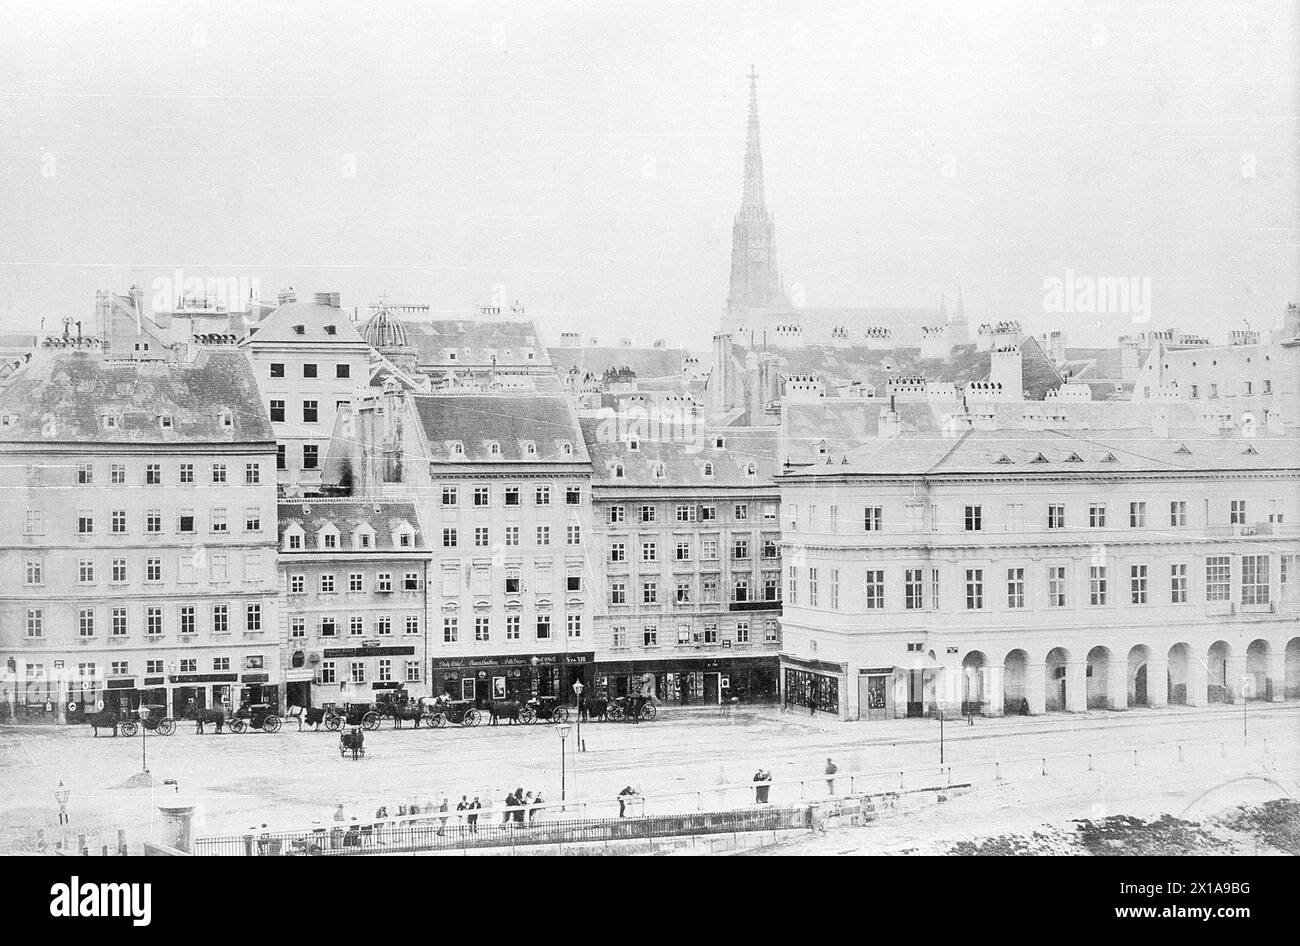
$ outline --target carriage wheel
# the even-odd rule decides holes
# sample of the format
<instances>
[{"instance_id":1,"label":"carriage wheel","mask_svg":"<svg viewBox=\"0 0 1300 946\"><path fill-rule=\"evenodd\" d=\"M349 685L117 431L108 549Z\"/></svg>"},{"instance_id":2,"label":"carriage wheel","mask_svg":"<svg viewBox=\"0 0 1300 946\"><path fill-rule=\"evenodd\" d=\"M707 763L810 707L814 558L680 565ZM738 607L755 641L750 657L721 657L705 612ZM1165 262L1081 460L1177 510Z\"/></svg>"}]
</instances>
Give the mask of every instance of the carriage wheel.
<instances>
[{"instance_id":1,"label":"carriage wheel","mask_svg":"<svg viewBox=\"0 0 1300 946\"><path fill-rule=\"evenodd\" d=\"M479 710L475 709L468 709L465 714L462 721L462 726L467 727L476 726L480 724L482 716Z\"/></svg>"},{"instance_id":2,"label":"carriage wheel","mask_svg":"<svg viewBox=\"0 0 1300 946\"><path fill-rule=\"evenodd\" d=\"M520 711L519 715L520 721L526 724L532 724L536 722L537 716L535 709L529 705L525 705Z\"/></svg>"},{"instance_id":3,"label":"carriage wheel","mask_svg":"<svg viewBox=\"0 0 1300 946\"><path fill-rule=\"evenodd\" d=\"M138 733L138 725L136 722L128 720L120 724L120 730L123 736L132 737Z\"/></svg>"},{"instance_id":4,"label":"carriage wheel","mask_svg":"<svg viewBox=\"0 0 1300 946\"><path fill-rule=\"evenodd\" d=\"M430 723L433 728L441 729L446 727L448 722L446 715L442 713L436 713L430 718Z\"/></svg>"},{"instance_id":5,"label":"carriage wheel","mask_svg":"<svg viewBox=\"0 0 1300 946\"><path fill-rule=\"evenodd\" d=\"M270 715L264 720L263 727L264 731L272 733L276 732L281 728L282 722L278 716Z\"/></svg>"},{"instance_id":6,"label":"carriage wheel","mask_svg":"<svg viewBox=\"0 0 1300 946\"><path fill-rule=\"evenodd\" d=\"M625 714L624 706L620 703L612 703L607 710L608 719L615 722L623 721Z\"/></svg>"},{"instance_id":7,"label":"carriage wheel","mask_svg":"<svg viewBox=\"0 0 1300 946\"><path fill-rule=\"evenodd\" d=\"M640 715L640 718L646 720L652 720L656 718L657 712L655 705L652 703L646 703L642 708Z\"/></svg>"},{"instance_id":8,"label":"carriage wheel","mask_svg":"<svg viewBox=\"0 0 1300 946\"><path fill-rule=\"evenodd\" d=\"M551 720L554 723L563 723L567 722L569 714L567 707L556 705L552 711Z\"/></svg>"},{"instance_id":9,"label":"carriage wheel","mask_svg":"<svg viewBox=\"0 0 1300 946\"><path fill-rule=\"evenodd\" d=\"M333 732L339 732L343 723L343 717L335 715L333 716L327 716L324 720L324 725L327 730Z\"/></svg>"},{"instance_id":10,"label":"carriage wheel","mask_svg":"<svg viewBox=\"0 0 1300 946\"><path fill-rule=\"evenodd\" d=\"M239 734L243 733L247 728L247 722L241 718L231 719L230 728L234 733Z\"/></svg>"},{"instance_id":11,"label":"carriage wheel","mask_svg":"<svg viewBox=\"0 0 1300 946\"><path fill-rule=\"evenodd\" d=\"M159 721L156 728L156 732L160 735L165 736L171 736L176 730L176 722L168 716Z\"/></svg>"},{"instance_id":12,"label":"carriage wheel","mask_svg":"<svg viewBox=\"0 0 1300 946\"><path fill-rule=\"evenodd\" d=\"M369 711L363 715L361 723L363 729L367 731L373 731L378 729L380 724L380 715L372 711Z\"/></svg>"}]
</instances>

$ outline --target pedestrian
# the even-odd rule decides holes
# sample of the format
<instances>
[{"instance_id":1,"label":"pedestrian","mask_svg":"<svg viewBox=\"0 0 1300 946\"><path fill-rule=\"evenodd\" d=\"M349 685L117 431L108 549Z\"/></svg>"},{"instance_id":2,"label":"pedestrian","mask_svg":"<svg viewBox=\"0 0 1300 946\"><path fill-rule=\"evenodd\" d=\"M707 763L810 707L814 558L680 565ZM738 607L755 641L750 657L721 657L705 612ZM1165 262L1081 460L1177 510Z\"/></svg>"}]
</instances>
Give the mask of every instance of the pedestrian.
<instances>
[{"instance_id":1,"label":"pedestrian","mask_svg":"<svg viewBox=\"0 0 1300 946\"><path fill-rule=\"evenodd\" d=\"M810 715L815 715L817 708L817 701L815 695L810 691L808 698L808 704L810 712Z\"/></svg>"},{"instance_id":2,"label":"pedestrian","mask_svg":"<svg viewBox=\"0 0 1300 946\"><path fill-rule=\"evenodd\" d=\"M346 821L346 817L344 811L344 806L340 802L337 806L333 816L333 821L337 823Z\"/></svg>"},{"instance_id":3,"label":"pedestrian","mask_svg":"<svg viewBox=\"0 0 1300 946\"><path fill-rule=\"evenodd\" d=\"M413 799L408 807L408 813L411 815L415 815L420 813L421 809L417 801Z\"/></svg>"},{"instance_id":4,"label":"pedestrian","mask_svg":"<svg viewBox=\"0 0 1300 946\"><path fill-rule=\"evenodd\" d=\"M832 796L835 794L834 781L834 777L838 770L838 768L831 758L827 756L825 768L826 782L828 790L828 794Z\"/></svg>"},{"instance_id":5,"label":"pedestrian","mask_svg":"<svg viewBox=\"0 0 1300 946\"><path fill-rule=\"evenodd\" d=\"M449 816L446 814L450 809L448 797L444 793L438 809L442 814L439 828L437 832L437 836L443 836L445 832L445 827Z\"/></svg>"},{"instance_id":6,"label":"pedestrian","mask_svg":"<svg viewBox=\"0 0 1300 946\"><path fill-rule=\"evenodd\" d=\"M505 808L502 825L506 825L511 823L513 819L513 811L511 810L517 803L517 799L515 794L512 792L507 795L505 802Z\"/></svg>"},{"instance_id":7,"label":"pedestrian","mask_svg":"<svg viewBox=\"0 0 1300 946\"><path fill-rule=\"evenodd\" d=\"M375 816L376 819L386 819L388 815L386 806L380 806L377 810Z\"/></svg>"},{"instance_id":8,"label":"pedestrian","mask_svg":"<svg viewBox=\"0 0 1300 946\"><path fill-rule=\"evenodd\" d=\"M525 811L521 813L521 820L526 819L530 823L534 814L533 804L535 804L533 796L533 792L529 791L526 795L524 801L524 807Z\"/></svg>"},{"instance_id":9,"label":"pedestrian","mask_svg":"<svg viewBox=\"0 0 1300 946\"><path fill-rule=\"evenodd\" d=\"M524 821L525 815L524 807L526 804L525 796L521 787L517 787L515 791L516 805L518 809L515 813L515 822L521 825Z\"/></svg>"},{"instance_id":10,"label":"pedestrian","mask_svg":"<svg viewBox=\"0 0 1300 946\"><path fill-rule=\"evenodd\" d=\"M538 812L540 807L545 804L540 790L539 790L533 800L534 808L530 811L529 816L530 822Z\"/></svg>"},{"instance_id":11,"label":"pedestrian","mask_svg":"<svg viewBox=\"0 0 1300 946\"><path fill-rule=\"evenodd\" d=\"M477 828L478 816L477 811L483 807L477 795L469 806L471 812L467 817L471 833L477 833Z\"/></svg>"},{"instance_id":12,"label":"pedestrian","mask_svg":"<svg viewBox=\"0 0 1300 946\"><path fill-rule=\"evenodd\" d=\"M754 777L755 787L755 800L756 804L767 804L769 800L770 784L772 777L770 772L759 768Z\"/></svg>"},{"instance_id":13,"label":"pedestrian","mask_svg":"<svg viewBox=\"0 0 1300 946\"><path fill-rule=\"evenodd\" d=\"M636 791L630 786L626 786L618 793L619 815L620 818L625 817L627 803Z\"/></svg>"}]
</instances>

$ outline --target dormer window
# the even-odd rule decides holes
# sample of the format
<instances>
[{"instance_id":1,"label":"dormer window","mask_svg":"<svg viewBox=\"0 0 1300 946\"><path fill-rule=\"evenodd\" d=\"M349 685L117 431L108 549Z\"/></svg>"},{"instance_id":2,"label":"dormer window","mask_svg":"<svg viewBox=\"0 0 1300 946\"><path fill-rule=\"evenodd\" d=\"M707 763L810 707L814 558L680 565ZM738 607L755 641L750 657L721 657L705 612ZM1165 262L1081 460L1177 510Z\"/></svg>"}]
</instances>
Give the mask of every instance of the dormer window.
<instances>
[{"instance_id":1,"label":"dormer window","mask_svg":"<svg viewBox=\"0 0 1300 946\"><path fill-rule=\"evenodd\" d=\"M293 333L300 336L305 335L305 324L295 324L292 328Z\"/></svg>"},{"instance_id":2,"label":"dormer window","mask_svg":"<svg viewBox=\"0 0 1300 946\"><path fill-rule=\"evenodd\" d=\"M703 467L703 476L710 478L714 476L714 467L712 463L705 463Z\"/></svg>"},{"instance_id":3,"label":"dormer window","mask_svg":"<svg viewBox=\"0 0 1300 946\"><path fill-rule=\"evenodd\" d=\"M524 443L524 451L526 456L531 457L535 457L537 452L535 443L529 441Z\"/></svg>"},{"instance_id":4,"label":"dormer window","mask_svg":"<svg viewBox=\"0 0 1300 946\"><path fill-rule=\"evenodd\" d=\"M397 535L397 545L402 548L410 548L413 544L413 535L410 531L402 530Z\"/></svg>"},{"instance_id":5,"label":"dormer window","mask_svg":"<svg viewBox=\"0 0 1300 946\"><path fill-rule=\"evenodd\" d=\"M462 442L457 441L451 443L451 452L454 457L464 457L464 446Z\"/></svg>"},{"instance_id":6,"label":"dormer window","mask_svg":"<svg viewBox=\"0 0 1300 946\"><path fill-rule=\"evenodd\" d=\"M361 532L357 534L357 547L364 549L368 549L372 547L372 535L368 532Z\"/></svg>"},{"instance_id":7,"label":"dormer window","mask_svg":"<svg viewBox=\"0 0 1300 946\"><path fill-rule=\"evenodd\" d=\"M572 444L566 442L562 442L561 447L561 451L564 456L571 456L573 452Z\"/></svg>"},{"instance_id":8,"label":"dormer window","mask_svg":"<svg viewBox=\"0 0 1300 946\"><path fill-rule=\"evenodd\" d=\"M118 429L119 425L119 420L116 415L108 414L103 416L103 425L105 429L112 430Z\"/></svg>"},{"instance_id":9,"label":"dormer window","mask_svg":"<svg viewBox=\"0 0 1300 946\"><path fill-rule=\"evenodd\" d=\"M233 427L233 412L228 410L224 410L219 413L218 418L219 426L223 428L229 428Z\"/></svg>"},{"instance_id":10,"label":"dormer window","mask_svg":"<svg viewBox=\"0 0 1300 946\"><path fill-rule=\"evenodd\" d=\"M324 325L324 331L326 335L333 336L337 334L336 326L332 324Z\"/></svg>"},{"instance_id":11,"label":"dormer window","mask_svg":"<svg viewBox=\"0 0 1300 946\"><path fill-rule=\"evenodd\" d=\"M653 467L653 474L656 479L662 479L666 477L666 471L665 464L661 462L656 462Z\"/></svg>"},{"instance_id":12,"label":"dormer window","mask_svg":"<svg viewBox=\"0 0 1300 946\"><path fill-rule=\"evenodd\" d=\"M724 449L725 445L725 439L722 437L716 437L715 440L715 449Z\"/></svg>"},{"instance_id":13,"label":"dormer window","mask_svg":"<svg viewBox=\"0 0 1300 946\"><path fill-rule=\"evenodd\" d=\"M639 440L634 436L629 438L628 445L629 450L633 452L638 452L640 448Z\"/></svg>"},{"instance_id":14,"label":"dormer window","mask_svg":"<svg viewBox=\"0 0 1300 946\"><path fill-rule=\"evenodd\" d=\"M318 547L324 549L334 549L338 548L338 531L332 526L326 526L317 533Z\"/></svg>"},{"instance_id":15,"label":"dormer window","mask_svg":"<svg viewBox=\"0 0 1300 946\"><path fill-rule=\"evenodd\" d=\"M614 468L614 478L624 478L625 474L625 469L623 464L616 464Z\"/></svg>"},{"instance_id":16,"label":"dormer window","mask_svg":"<svg viewBox=\"0 0 1300 946\"><path fill-rule=\"evenodd\" d=\"M500 456L501 452L500 444L495 441L490 441L488 444L488 451L490 456Z\"/></svg>"},{"instance_id":17,"label":"dormer window","mask_svg":"<svg viewBox=\"0 0 1300 946\"><path fill-rule=\"evenodd\" d=\"M748 476L752 476L756 475L756 467L754 463L749 463L746 467L746 473Z\"/></svg>"},{"instance_id":18,"label":"dormer window","mask_svg":"<svg viewBox=\"0 0 1300 946\"><path fill-rule=\"evenodd\" d=\"M287 547L291 550L298 550L302 548L302 535L299 533L291 533L287 535Z\"/></svg>"},{"instance_id":19,"label":"dormer window","mask_svg":"<svg viewBox=\"0 0 1300 946\"><path fill-rule=\"evenodd\" d=\"M173 428L173 420L171 414L161 414L159 420L161 429L166 430Z\"/></svg>"}]
</instances>

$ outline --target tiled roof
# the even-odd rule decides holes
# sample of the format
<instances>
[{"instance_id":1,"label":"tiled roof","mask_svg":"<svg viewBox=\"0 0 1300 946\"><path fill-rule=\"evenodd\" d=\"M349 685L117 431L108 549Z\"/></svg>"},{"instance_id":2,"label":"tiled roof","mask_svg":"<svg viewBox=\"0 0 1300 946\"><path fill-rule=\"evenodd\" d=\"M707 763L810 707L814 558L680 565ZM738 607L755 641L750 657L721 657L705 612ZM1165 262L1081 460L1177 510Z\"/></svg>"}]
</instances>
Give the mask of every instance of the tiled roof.
<instances>
[{"instance_id":1,"label":"tiled roof","mask_svg":"<svg viewBox=\"0 0 1300 946\"><path fill-rule=\"evenodd\" d=\"M751 487L769 485L778 469L777 447L779 436L778 428L732 428L703 431L689 443L647 439L653 429L643 420L639 425L605 416L582 418L582 427L593 465L593 480L597 485L682 488L687 487ZM630 446L635 432L637 448ZM721 448L715 446L718 438L724 440ZM622 476L617 475L621 464Z\"/></svg>"},{"instance_id":2,"label":"tiled roof","mask_svg":"<svg viewBox=\"0 0 1300 946\"><path fill-rule=\"evenodd\" d=\"M429 461L442 463L587 463L589 459L570 395L530 394L514 395L411 395L415 409L429 443ZM528 455L529 443L535 448L536 455ZM565 444L571 448L571 454L564 453ZM457 444L463 449L463 455L456 452Z\"/></svg>"},{"instance_id":3,"label":"tiled roof","mask_svg":"<svg viewBox=\"0 0 1300 946\"><path fill-rule=\"evenodd\" d=\"M402 320L408 345L417 350L417 364L423 368L434 366L451 367L492 365L494 357L497 367L549 367L550 361L547 350L540 342L534 323L530 321L500 321L485 320ZM455 349L458 355L454 361L447 359L447 349Z\"/></svg>"},{"instance_id":4,"label":"tiled roof","mask_svg":"<svg viewBox=\"0 0 1300 946\"><path fill-rule=\"evenodd\" d=\"M1216 434L1199 427L1170 429L1167 436L1155 437L1149 427L1094 431L1047 429L1043 430L965 430L950 437L931 431L872 441L847 453L847 464L832 456L832 463L821 462L789 471L796 474L819 475L869 474L906 475L977 474L1001 473L1019 475L1076 473L1105 474L1147 472L1168 473L1282 469L1300 470L1300 440L1294 431L1245 438L1236 429Z\"/></svg>"},{"instance_id":5,"label":"tiled roof","mask_svg":"<svg viewBox=\"0 0 1300 946\"><path fill-rule=\"evenodd\" d=\"M0 388L0 442L45 442L144 443L267 442L275 440L251 370L243 353L233 350L202 350L192 363L107 361L97 352L55 352L42 350ZM114 426L108 426L105 417L112 417ZM165 416L170 418L170 426L163 427ZM224 425L223 414L229 418L230 426Z\"/></svg>"},{"instance_id":6,"label":"tiled roof","mask_svg":"<svg viewBox=\"0 0 1300 946\"><path fill-rule=\"evenodd\" d=\"M241 344L257 343L326 344L365 344L356 327L342 309L310 302L292 302L279 306L253 327ZM296 330L299 325L303 328L301 334Z\"/></svg>"},{"instance_id":7,"label":"tiled roof","mask_svg":"<svg viewBox=\"0 0 1300 946\"><path fill-rule=\"evenodd\" d=\"M281 501L278 506L278 526L281 545L288 528L293 525L301 527L307 538L303 552L319 551L313 537L325 526L332 524L339 533L339 549L328 551L429 551L415 504L410 502L381 500L370 501L309 499L300 501ZM393 534L404 522L416 530L412 549L404 549L394 543ZM373 545L369 550L353 545L353 534L360 526L368 526L374 532Z\"/></svg>"}]
</instances>

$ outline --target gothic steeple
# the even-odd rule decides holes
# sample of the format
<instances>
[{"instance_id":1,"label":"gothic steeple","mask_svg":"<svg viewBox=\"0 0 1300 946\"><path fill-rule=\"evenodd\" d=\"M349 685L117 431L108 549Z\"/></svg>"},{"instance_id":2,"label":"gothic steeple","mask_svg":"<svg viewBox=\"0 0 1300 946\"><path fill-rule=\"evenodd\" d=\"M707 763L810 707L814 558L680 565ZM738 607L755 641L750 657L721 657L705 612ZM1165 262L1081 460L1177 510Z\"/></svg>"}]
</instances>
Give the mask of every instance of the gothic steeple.
<instances>
[{"instance_id":1,"label":"gothic steeple","mask_svg":"<svg viewBox=\"0 0 1300 946\"><path fill-rule=\"evenodd\" d=\"M734 219L730 285L727 308L732 314L744 309L784 306L785 302L777 272L773 220L765 205L763 174L757 102L756 74L751 65L749 105L743 184L742 203Z\"/></svg>"}]
</instances>

